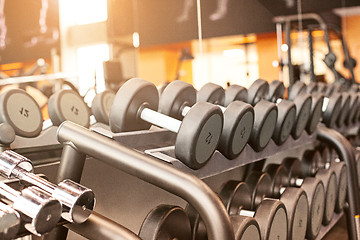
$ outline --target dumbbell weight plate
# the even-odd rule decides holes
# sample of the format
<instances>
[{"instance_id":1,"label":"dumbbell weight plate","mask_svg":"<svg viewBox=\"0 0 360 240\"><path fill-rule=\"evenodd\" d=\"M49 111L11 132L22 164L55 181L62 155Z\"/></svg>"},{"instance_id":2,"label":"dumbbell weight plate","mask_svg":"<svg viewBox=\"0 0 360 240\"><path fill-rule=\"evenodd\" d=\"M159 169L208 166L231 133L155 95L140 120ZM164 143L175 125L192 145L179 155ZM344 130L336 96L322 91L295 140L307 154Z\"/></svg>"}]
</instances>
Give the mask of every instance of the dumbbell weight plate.
<instances>
[{"instance_id":1,"label":"dumbbell weight plate","mask_svg":"<svg viewBox=\"0 0 360 240\"><path fill-rule=\"evenodd\" d=\"M326 84L323 82L317 82L317 86L318 88L317 92L325 94L326 88L327 88L327 84Z\"/></svg>"},{"instance_id":2,"label":"dumbbell weight plate","mask_svg":"<svg viewBox=\"0 0 360 240\"><path fill-rule=\"evenodd\" d=\"M256 220L253 218L237 215L234 215L230 216L230 220L231 220L235 235L235 240L260 240L261 236L260 235L260 229L258 224Z\"/></svg>"},{"instance_id":3,"label":"dumbbell weight plate","mask_svg":"<svg viewBox=\"0 0 360 240\"><path fill-rule=\"evenodd\" d=\"M112 91L108 90L105 90L105 91L95 96L92 102L91 110L97 122L101 122L102 123L107 124L109 123L109 119L110 109L115 97L115 95Z\"/></svg>"},{"instance_id":4,"label":"dumbbell weight plate","mask_svg":"<svg viewBox=\"0 0 360 240\"><path fill-rule=\"evenodd\" d=\"M193 106L196 102L196 91L193 86L185 82L179 80L175 80L168 85L160 97L159 106L159 112L177 119L181 120L185 117L181 114L184 106L189 106L189 107Z\"/></svg>"},{"instance_id":5,"label":"dumbbell weight plate","mask_svg":"<svg viewBox=\"0 0 360 240\"><path fill-rule=\"evenodd\" d=\"M333 162L330 167L330 168L334 170L337 177L337 198L335 206L335 212L340 213L343 209L345 204L347 192L347 174L346 165L342 162Z\"/></svg>"},{"instance_id":6,"label":"dumbbell weight plate","mask_svg":"<svg viewBox=\"0 0 360 240\"><path fill-rule=\"evenodd\" d=\"M306 177L303 181L301 188L305 191L308 198L309 208L309 212L306 236L307 239L315 239L319 233L321 226L324 214L325 190L323 182L319 179L312 177ZM303 178L302 167L299 160L293 161L293 158L286 158L283 162L284 167L287 169L289 178L288 176L290 186L296 186L295 181L299 179Z\"/></svg>"},{"instance_id":7,"label":"dumbbell weight plate","mask_svg":"<svg viewBox=\"0 0 360 240\"><path fill-rule=\"evenodd\" d=\"M284 206L280 201L272 199L264 199L261 203L257 208L254 218L259 224L261 235L261 239L287 239L287 231L283 231L287 228L287 219L286 210ZM246 183L244 182L228 181L224 186L219 195L230 215L238 214L242 209L250 209L249 207L251 204L251 196L250 191Z\"/></svg>"},{"instance_id":8,"label":"dumbbell weight plate","mask_svg":"<svg viewBox=\"0 0 360 240\"><path fill-rule=\"evenodd\" d=\"M269 91L269 85L265 80L261 79L257 79L257 80L253 82L253 84L249 87L248 92L248 103L254 106L260 101L267 98Z\"/></svg>"},{"instance_id":9,"label":"dumbbell weight plate","mask_svg":"<svg viewBox=\"0 0 360 240\"><path fill-rule=\"evenodd\" d=\"M298 139L301 135L305 128L310 117L312 104L312 99L310 94L302 94L295 97L294 102L296 106L296 122L293 128L291 133L294 139Z\"/></svg>"},{"instance_id":10,"label":"dumbbell weight plate","mask_svg":"<svg viewBox=\"0 0 360 240\"><path fill-rule=\"evenodd\" d=\"M256 209L257 206L262 202L264 198L269 197L271 197L271 192L272 188L271 184L272 180L270 176L268 174L255 171L257 172L252 172L246 177L245 181L248 185L249 189L251 193L251 197L252 201L251 205L251 209Z\"/></svg>"},{"instance_id":11,"label":"dumbbell weight plate","mask_svg":"<svg viewBox=\"0 0 360 240\"><path fill-rule=\"evenodd\" d=\"M9 206L1 202L0 205L0 210L1 208L0 215L0 239L5 240L9 240L14 239L17 235L20 228L21 221L20 214L12 208Z\"/></svg>"},{"instance_id":12,"label":"dumbbell weight plate","mask_svg":"<svg viewBox=\"0 0 360 240\"><path fill-rule=\"evenodd\" d=\"M338 118L336 122L336 124L338 127L342 127L344 125L346 117L348 116L350 109L350 103L351 97L350 99L350 94L344 92L343 94L342 92L342 97L341 110Z\"/></svg>"},{"instance_id":13,"label":"dumbbell weight plate","mask_svg":"<svg viewBox=\"0 0 360 240\"><path fill-rule=\"evenodd\" d=\"M228 87L225 92L225 97L224 106L227 106L232 102L236 100L240 101L247 102L248 98L248 92L246 88L238 85L232 85Z\"/></svg>"},{"instance_id":14,"label":"dumbbell weight plate","mask_svg":"<svg viewBox=\"0 0 360 240\"><path fill-rule=\"evenodd\" d=\"M148 214L143 222L139 232L140 239L147 240L174 239L183 240L187 240L191 239L191 228L189 219L187 215L183 209L179 207L175 206L165 205L160 205L154 209Z\"/></svg>"},{"instance_id":15,"label":"dumbbell weight plate","mask_svg":"<svg viewBox=\"0 0 360 240\"><path fill-rule=\"evenodd\" d=\"M273 80L269 85L269 90L268 95L266 99L271 102L276 102L277 99L283 99L284 97L285 88L284 84L280 81L276 80Z\"/></svg>"},{"instance_id":16,"label":"dumbbell weight plate","mask_svg":"<svg viewBox=\"0 0 360 240\"><path fill-rule=\"evenodd\" d=\"M225 95L225 90L220 86L216 84L211 83L207 83L198 91L197 96L197 102L207 102L220 105L222 106L224 105Z\"/></svg>"},{"instance_id":17,"label":"dumbbell weight plate","mask_svg":"<svg viewBox=\"0 0 360 240\"><path fill-rule=\"evenodd\" d=\"M306 92L311 94L317 92L318 90L318 86L316 82L310 82L306 87Z\"/></svg>"},{"instance_id":18,"label":"dumbbell weight plate","mask_svg":"<svg viewBox=\"0 0 360 240\"><path fill-rule=\"evenodd\" d=\"M306 126L306 129L307 133L311 134L315 131L318 124L319 123L323 113L322 112L322 108L324 99L323 94L319 93L313 93L312 96L312 102L310 115L309 120Z\"/></svg>"},{"instance_id":19,"label":"dumbbell weight plate","mask_svg":"<svg viewBox=\"0 0 360 240\"><path fill-rule=\"evenodd\" d=\"M14 129L7 123L0 123L0 146L1 148L1 144L8 145L12 143L15 139L16 135Z\"/></svg>"},{"instance_id":20,"label":"dumbbell weight plate","mask_svg":"<svg viewBox=\"0 0 360 240\"><path fill-rule=\"evenodd\" d=\"M355 116L357 115L356 112L359 105L359 98L358 94L354 93L351 93L350 96L350 106L349 113L345 120L345 124L348 125L355 122Z\"/></svg>"},{"instance_id":21,"label":"dumbbell weight plate","mask_svg":"<svg viewBox=\"0 0 360 240\"><path fill-rule=\"evenodd\" d=\"M250 104L238 101L234 101L228 105L224 113L224 124L222 133L220 138L220 142L218 148L223 155L229 159L233 159L239 155L242 151L246 145L250 137L254 122L254 111Z\"/></svg>"},{"instance_id":22,"label":"dumbbell weight plate","mask_svg":"<svg viewBox=\"0 0 360 240\"><path fill-rule=\"evenodd\" d=\"M11 89L6 91L0 95L0 122L4 122L9 124L14 130L17 135L25 137L35 137L39 135L42 129L43 121L41 111L38 105L34 99L30 95L24 91L20 89Z\"/></svg>"},{"instance_id":23,"label":"dumbbell weight plate","mask_svg":"<svg viewBox=\"0 0 360 240\"><path fill-rule=\"evenodd\" d=\"M295 83L288 88L288 99L293 101L297 96L302 94L305 93L306 93L306 86L303 82L299 81L296 81Z\"/></svg>"},{"instance_id":24,"label":"dumbbell weight plate","mask_svg":"<svg viewBox=\"0 0 360 240\"><path fill-rule=\"evenodd\" d=\"M269 142L272 136L275 129L277 118L278 113L276 105L267 101L263 100L256 104L254 108L255 116L253 129L250 136L249 143L255 151L259 152L265 148Z\"/></svg>"},{"instance_id":25,"label":"dumbbell weight plate","mask_svg":"<svg viewBox=\"0 0 360 240\"><path fill-rule=\"evenodd\" d=\"M78 93L72 90L60 90L55 93L49 98L48 105L48 109L49 115L53 125L58 126L63 122L67 120L71 121L85 127L89 127L90 123L90 112L88 107Z\"/></svg>"},{"instance_id":26,"label":"dumbbell weight plate","mask_svg":"<svg viewBox=\"0 0 360 240\"><path fill-rule=\"evenodd\" d=\"M295 123L296 119L296 108L294 103L290 101L286 100L282 100L277 106L278 110L278 117L275 129L272 138L276 144L280 145L284 143L288 138Z\"/></svg>"},{"instance_id":27,"label":"dumbbell weight plate","mask_svg":"<svg viewBox=\"0 0 360 240\"><path fill-rule=\"evenodd\" d=\"M139 78L134 78L124 83L124 84L118 91L115 96L114 100L114 104L111 106L109 120L111 131L116 133L120 132L124 132L142 130L146 130L150 128L151 124L144 121L140 119L139 115L139 109L143 106L151 109L155 111L158 109L159 99L158 92L155 86L149 82L143 80Z\"/></svg>"},{"instance_id":28,"label":"dumbbell weight plate","mask_svg":"<svg viewBox=\"0 0 360 240\"><path fill-rule=\"evenodd\" d=\"M336 121L341 111L341 106L342 98L341 94L336 93L334 94L328 98L328 102L327 107L324 113L323 114L323 120L322 120L325 125L330 128L334 128L335 126Z\"/></svg>"}]
</instances>

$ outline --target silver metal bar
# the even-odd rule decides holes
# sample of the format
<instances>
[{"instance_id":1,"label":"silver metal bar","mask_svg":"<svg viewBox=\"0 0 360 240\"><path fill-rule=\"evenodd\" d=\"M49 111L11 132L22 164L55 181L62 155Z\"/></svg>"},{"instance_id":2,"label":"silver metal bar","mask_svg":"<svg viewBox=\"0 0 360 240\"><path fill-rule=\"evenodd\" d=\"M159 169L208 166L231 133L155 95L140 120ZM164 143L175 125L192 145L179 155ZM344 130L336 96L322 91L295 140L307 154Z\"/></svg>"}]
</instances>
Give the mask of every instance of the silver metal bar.
<instances>
[{"instance_id":1,"label":"silver metal bar","mask_svg":"<svg viewBox=\"0 0 360 240\"><path fill-rule=\"evenodd\" d=\"M143 120L159 127L164 128L176 133L179 131L182 122L176 119L172 118L168 116L155 111L148 108L144 108L141 112L141 116L140 116Z\"/></svg>"},{"instance_id":2,"label":"silver metal bar","mask_svg":"<svg viewBox=\"0 0 360 240\"><path fill-rule=\"evenodd\" d=\"M208 234L210 240L234 240L234 235L229 215L217 194L213 192L209 186L193 175L181 171L167 164L129 148L121 145L112 140L91 131L85 128L70 122L64 122L59 126L57 136L59 143L67 143L71 145L79 151L85 153L110 165L127 173L161 188L182 198L191 204L199 213L205 224Z\"/></svg>"}]
</instances>

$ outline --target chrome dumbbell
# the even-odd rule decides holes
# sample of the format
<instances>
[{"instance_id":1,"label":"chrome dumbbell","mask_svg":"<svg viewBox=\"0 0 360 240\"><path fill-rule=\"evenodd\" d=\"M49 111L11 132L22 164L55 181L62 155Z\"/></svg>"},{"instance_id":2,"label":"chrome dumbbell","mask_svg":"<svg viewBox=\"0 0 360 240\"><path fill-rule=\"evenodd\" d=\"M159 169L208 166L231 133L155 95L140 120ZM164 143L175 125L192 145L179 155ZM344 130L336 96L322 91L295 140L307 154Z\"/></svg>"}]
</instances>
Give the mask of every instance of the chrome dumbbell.
<instances>
[{"instance_id":1,"label":"chrome dumbbell","mask_svg":"<svg viewBox=\"0 0 360 240\"><path fill-rule=\"evenodd\" d=\"M65 180L56 185L32 173L33 167L32 162L25 157L13 151L7 150L0 154L0 174L5 177L10 178L14 177L20 180L22 180L34 185L42 189L51 195L51 196L60 201L63 206L63 211L61 215L64 219L70 222L81 223L87 220L91 213L91 211L94 207L95 203L95 196L92 190L85 187L71 180Z\"/></svg>"},{"instance_id":2,"label":"chrome dumbbell","mask_svg":"<svg viewBox=\"0 0 360 240\"><path fill-rule=\"evenodd\" d=\"M6 198L12 203L12 207L16 210L24 214L25 228L30 232L34 234L39 236L50 231L55 228L61 216L62 208L60 202L52 197L47 193L41 189L35 186L32 186L22 190L21 193L15 190L4 183L0 181L0 195Z\"/></svg>"},{"instance_id":3,"label":"chrome dumbbell","mask_svg":"<svg viewBox=\"0 0 360 240\"><path fill-rule=\"evenodd\" d=\"M20 214L15 210L11 207L1 202L0 203L0 239L7 240L14 239L16 236L19 230L20 226Z\"/></svg>"}]
</instances>

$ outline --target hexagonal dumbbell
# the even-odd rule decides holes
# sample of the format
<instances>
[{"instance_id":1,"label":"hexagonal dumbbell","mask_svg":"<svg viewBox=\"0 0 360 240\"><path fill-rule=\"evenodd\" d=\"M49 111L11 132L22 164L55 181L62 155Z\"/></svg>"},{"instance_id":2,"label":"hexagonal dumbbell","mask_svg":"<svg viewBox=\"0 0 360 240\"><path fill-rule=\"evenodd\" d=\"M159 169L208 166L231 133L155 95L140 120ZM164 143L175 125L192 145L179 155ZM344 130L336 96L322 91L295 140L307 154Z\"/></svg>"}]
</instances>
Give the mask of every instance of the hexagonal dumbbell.
<instances>
[{"instance_id":1,"label":"hexagonal dumbbell","mask_svg":"<svg viewBox=\"0 0 360 240\"><path fill-rule=\"evenodd\" d=\"M254 114L252 106L246 103L238 101L234 101L226 108L218 105L223 112L224 116L224 124L218 147L218 149L223 155L229 159L234 159L240 154L246 145L250 135L253 126ZM177 80L172 82L164 89L159 102L159 112L177 119L181 120L185 117L187 113L196 102L196 91L190 84ZM211 95L216 91L211 91L209 94L209 98L216 99ZM222 89L220 86L213 84L210 85L214 85L212 89L216 89L218 87ZM222 98L225 95L223 90ZM199 93L201 93L200 89Z\"/></svg>"},{"instance_id":2,"label":"hexagonal dumbbell","mask_svg":"<svg viewBox=\"0 0 360 240\"><path fill-rule=\"evenodd\" d=\"M19 192L13 189L4 183L0 181L0 195L4 197L11 202L13 208L24 215L25 227L28 231L36 235L40 236L50 231L57 226L59 220L61 216L61 205L59 201L53 198L40 188L34 186L26 188Z\"/></svg>"},{"instance_id":3,"label":"hexagonal dumbbell","mask_svg":"<svg viewBox=\"0 0 360 240\"><path fill-rule=\"evenodd\" d=\"M23 156L20 155L12 151L8 150L0 153L0 174L7 178L12 178L14 177L39 187L54 198L60 201L63 206L63 211L61 216L69 222L82 223L88 219L95 204L95 197L93 191L77 183L70 180L65 180L56 185L32 173L33 167L31 161Z\"/></svg>"},{"instance_id":4,"label":"hexagonal dumbbell","mask_svg":"<svg viewBox=\"0 0 360 240\"><path fill-rule=\"evenodd\" d=\"M319 179L311 177L305 177L304 179L300 163L298 160L291 164L287 164L291 161L285 161L286 165L274 164L270 164L266 166L265 171L271 175L269 176L274 176L278 172L280 168L285 168L288 174L287 178L287 182L283 183L284 187L287 183L287 186L297 187L301 187L305 191L308 198L309 212L306 233L306 239L315 239L317 236L319 234L324 214L325 190L323 182Z\"/></svg>"},{"instance_id":5,"label":"hexagonal dumbbell","mask_svg":"<svg viewBox=\"0 0 360 240\"><path fill-rule=\"evenodd\" d=\"M134 78L127 81L118 91L116 95L110 111L110 127L113 132L122 132L149 129L152 124L165 128L177 134L175 146L175 154L178 159L191 168L198 169L205 165L217 148L222 131L223 123L223 113L219 108L209 103L196 103L181 121L163 114L156 111L158 108L159 96L155 85L140 78Z\"/></svg>"},{"instance_id":6,"label":"hexagonal dumbbell","mask_svg":"<svg viewBox=\"0 0 360 240\"><path fill-rule=\"evenodd\" d=\"M262 86L258 87L253 86L253 91L248 90L248 103L253 105L255 114L254 125L250 136L249 143L252 148L257 152L261 151L266 147L273 135L277 124L278 114L278 109L276 105L267 101L262 100L266 96L268 88ZM243 88L235 85L235 87L226 90L225 95L226 102L232 102L238 100L243 100L245 94ZM252 93L257 91L258 95Z\"/></svg>"},{"instance_id":7,"label":"hexagonal dumbbell","mask_svg":"<svg viewBox=\"0 0 360 240\"><path fill-rule=\"evenodd\" d=\"M169 205L160 205L155 208L151 210L144 220L141 226L139 233L140 238L144 240L166 239L170 239L187 240L191 239L191 228L190 221L185 211L181 207Z\"/></svg>"},{"instance_id":8,"label":"hexagonal dumbbell","mask_svg":"<svg viewBox=\"0 0 360 240\"><path fill-rule=\"evenodd\" d=\"M7 240L14 239L17 235L20 228L21 219L20 218L20 214L15 210L9 206L1 202L0 203L0 239Z\"/></svg>"},{"instance_id":9,"label":"hexagonal dumbbell","mask_svg":"<svg viewBox=\"0 0 360 240\"><path fill-rule=\"evenodd\" d=\"M252 194L252 202L253 206L257 206L264 198L268 197L278 199L285 205L287 211L288 221L288 239L304 239L305 237L308 218L308 214L309 208L307 196L305 192L302 188L291 187L287 187L288 174L285 168L281 166L275 170L277 171L272 172L272 177L267 173L256 171L251 172L246 178L245 181L248 185Z\"/></svg>"},{"instance_id":10,"label":"hexagonal dumbbell","mask_svg":"<svg viewBox=\"0 0 360 240\"><path fill-rule=\"evenodd\" d=\"M111 106L113 102L115 97L115 93L109 90L105 90L95 96L92 102L91 109L91 111L96 121L99 122L109 125L109 117Z\"/></svg>"}]
</instances>

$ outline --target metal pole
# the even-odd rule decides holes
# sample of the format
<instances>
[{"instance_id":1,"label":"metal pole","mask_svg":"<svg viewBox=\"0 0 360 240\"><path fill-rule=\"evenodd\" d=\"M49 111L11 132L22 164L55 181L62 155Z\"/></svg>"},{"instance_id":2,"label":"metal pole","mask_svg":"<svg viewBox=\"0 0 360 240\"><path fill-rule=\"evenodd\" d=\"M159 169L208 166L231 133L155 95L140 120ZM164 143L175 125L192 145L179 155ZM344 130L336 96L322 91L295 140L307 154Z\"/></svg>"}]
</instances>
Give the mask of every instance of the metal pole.
<instances>
[{"instance_id":1,"label":"metal pole","mask_svg":"<svg viewBox=\"0 0 360 240\"><path fill-rule=\"evenodd\" d=\"M312 82L316 82L316 79L314 69L314 53L313 44L312 29L309 29L308 38L309 47L310 57L310 81Z\"/></svg>"},{"instance_id":2,"label":"metal pole","mask_svg":"<svg viewBox=\"0 0 360 240\"><path fill-rule=\"evenodd\" d=\"M87 221L81 224L67 224L63 226L78 234L89 239L99 240L97 239L105 240L110 240L114 239L123 240L141 240L141 238L134 233L128 229L117 223L93 211L92 213Z\"/></svg>"},{"instance_id":3,"label":"metal pole","mask_svg":"<svg viewBox=\"0 0 360 240\"><path fill-rule=\"evenodd\" d=\"M291 23L290 21L286 21L285 25L285 29L286 43L288 45L287 58L287 63L289 75L289 87L291 87L294 83L294 74L293 67L291 59Z\"/></svg>"},{"instance_id":4,"label":"metal pole","mask_svg":"<svg viewBox=\"0 0 360 240\"><path fill-rule=\"evenodd\" d=\"M193 175L181 171L171 166L156 159L126 147L106 137L102 136L76 124L69 122L64 122L58 127L57 138L60 143L68 143L73 145L76 149L127 173L161 188L182 198L192 205L199 213L205 224L208 234L210 240L231 240L235 239L229 215L218 196L211 189L211 188L198 178Z\"/></svg>"},{"instance_id":5,"label":"metal pole","mask_svg":"<svg viewBox=\"0 0 360 240\"><path fill-rule=\"evenodd\" d=\"M357 229L355 217L359 214L359 190L358 179L356 170L355 157L354 153L350 144L345 137L338 132L332 129L327 128L323 126L319 126L317 138L322 141L326 142L334 148L338 154L340 159L346 164L347 168L348 185L347 194L349 208L347 212L349 239L359 239Z\"/></svg>"}]
</instances>

